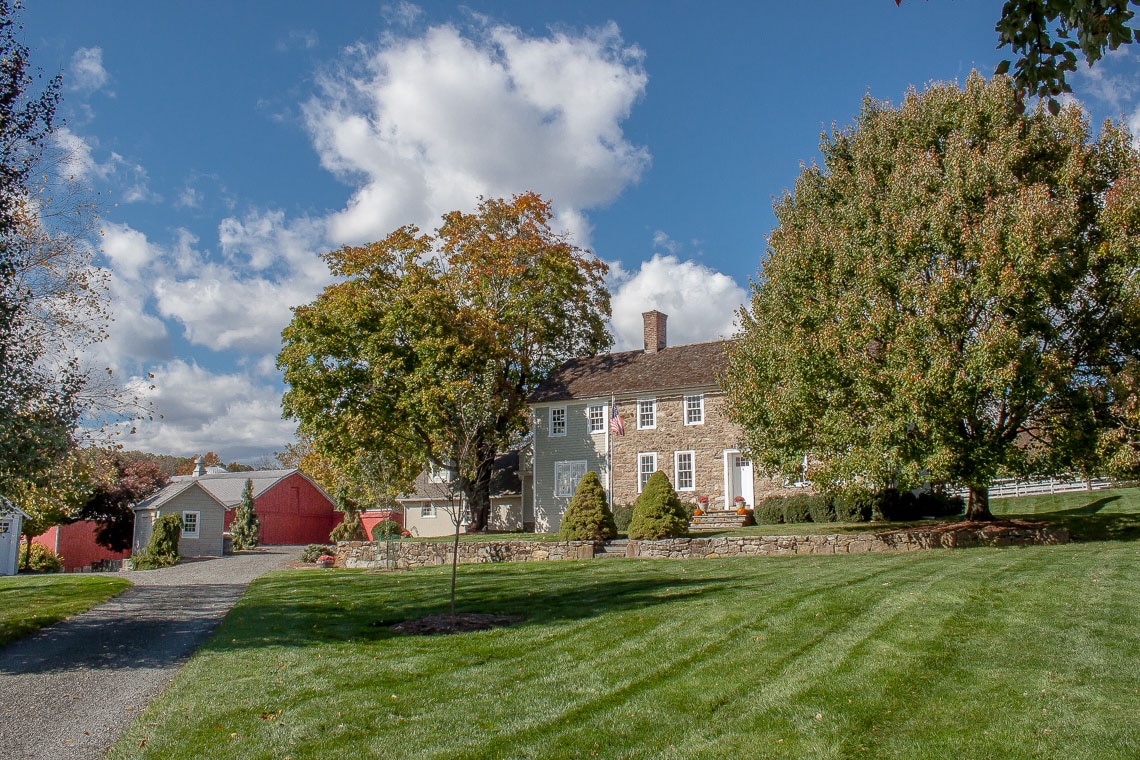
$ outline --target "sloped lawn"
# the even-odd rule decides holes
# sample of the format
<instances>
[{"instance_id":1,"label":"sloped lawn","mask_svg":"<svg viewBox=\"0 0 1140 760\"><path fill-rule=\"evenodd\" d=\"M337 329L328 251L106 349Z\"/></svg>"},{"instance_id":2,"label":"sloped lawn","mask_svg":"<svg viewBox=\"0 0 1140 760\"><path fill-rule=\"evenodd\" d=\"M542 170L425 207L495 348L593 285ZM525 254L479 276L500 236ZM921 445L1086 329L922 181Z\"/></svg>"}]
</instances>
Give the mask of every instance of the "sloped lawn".
<instances>
[{"instance_id":1,"label":"sloped lawn","mask_svg":"<svg viewBox=\"0 0 1140 760\"><path fill-rule=\"evenodd\" d=\"M0 577L0 646L25 636L41 628L85 611L115 596L131 585L127 580L118 577L89 575L22 575Z\"/></svg>"},{"instance_id":2,"label":"sloped lawn","mask_svg":"<svg viewBox=\"0 0 1140 760\"><path fill-rule=\"evenodd\" d=\"M211 640L111 751L110 758L553 758L566 757L657 758L761 757L812 758L1136 758L1140 751L1140 564L1135 543L1096 544L895 554L684 561L618 560L466 566L459 569L460 610L526 616L514 626L449 636L417 637L394 635L388 624L445 611L449 568L397 573L354 571L284 571L257 580Z\"/></svg>"}]
</instances>

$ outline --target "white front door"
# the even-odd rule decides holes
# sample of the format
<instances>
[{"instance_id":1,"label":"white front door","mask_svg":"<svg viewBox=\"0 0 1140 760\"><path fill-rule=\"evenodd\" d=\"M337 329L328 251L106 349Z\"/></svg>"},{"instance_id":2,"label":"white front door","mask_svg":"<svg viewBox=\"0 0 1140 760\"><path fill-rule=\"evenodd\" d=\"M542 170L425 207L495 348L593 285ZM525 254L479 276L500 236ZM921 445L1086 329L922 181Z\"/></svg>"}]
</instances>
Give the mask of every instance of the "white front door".
<instances>
[{"instance_id":1,"label":"white front door","mask_svg":"<svg viewBox=\"0 0 1140 760\"><path fill-rule=\"evenodd\" d=\"M738 506L735 501L737 496L743 498L745 505L750 508L754 506L753 477L752 461L737 451L727 451L725 455L726 459L726 509L734 509Z\"/></svg>"}]
</instances>

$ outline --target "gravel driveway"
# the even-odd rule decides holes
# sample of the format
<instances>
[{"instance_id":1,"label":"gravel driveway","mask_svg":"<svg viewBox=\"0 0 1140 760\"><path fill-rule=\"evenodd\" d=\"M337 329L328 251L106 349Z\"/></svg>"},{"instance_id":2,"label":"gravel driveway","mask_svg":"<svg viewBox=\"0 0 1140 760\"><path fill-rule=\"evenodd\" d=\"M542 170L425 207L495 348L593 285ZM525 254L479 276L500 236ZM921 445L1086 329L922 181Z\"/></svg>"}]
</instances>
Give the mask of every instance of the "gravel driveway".
<instances>
[{"instance_id":1,"label":"gravel driveway","mask_svg":"<svg viewBox=\"0 0 1140 760\"><path fill-rule=\"evenodd\" d=\"M7 758L67 759L100 758L128 726L134 716L165 688L182 664L203 643L253 579L299 557L301 547L267 547L248 554L188 561L170 568L121 573L135 584L120 596L85 613L45 629L35 635L0 649L0 756Z\"/></svg>"}]
</instances>

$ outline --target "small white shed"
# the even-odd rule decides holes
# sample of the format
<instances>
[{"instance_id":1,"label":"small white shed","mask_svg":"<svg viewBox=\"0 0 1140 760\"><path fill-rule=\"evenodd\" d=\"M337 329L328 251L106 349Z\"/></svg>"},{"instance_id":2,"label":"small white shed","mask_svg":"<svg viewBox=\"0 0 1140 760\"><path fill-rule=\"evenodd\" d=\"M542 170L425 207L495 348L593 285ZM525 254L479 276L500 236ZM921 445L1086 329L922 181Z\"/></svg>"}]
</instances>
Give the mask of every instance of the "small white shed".
<instances>
[{"instance_id":1,"label":"small white shed","mask_svg":"<svg viewBox=\"0 0 1140 760\"><path fill-rule=\"evenodd\" d=\"M5 498L0 497L0 576L17 574L19 557L20 539L23 519L30 519L27 514L15 506Z\"/></svg>"}]
</instances>

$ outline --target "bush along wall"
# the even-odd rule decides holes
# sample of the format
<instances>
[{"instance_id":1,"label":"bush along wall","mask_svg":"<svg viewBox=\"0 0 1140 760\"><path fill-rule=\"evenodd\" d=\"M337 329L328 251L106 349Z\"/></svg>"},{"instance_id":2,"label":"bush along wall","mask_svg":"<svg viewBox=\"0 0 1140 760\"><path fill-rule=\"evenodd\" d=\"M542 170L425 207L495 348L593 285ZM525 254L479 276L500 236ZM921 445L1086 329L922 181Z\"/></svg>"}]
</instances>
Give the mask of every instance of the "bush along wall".
<instances>
[{"instance_id":1,"label":"bush along wall","mask_svg":"<svg viewBox=\"0 0 1140 760\"><path fill-rule=\"evenodd\" d=\"M916 495L909 491L899 491L892 488L874 492L860 488L851 488L838 493L810 494L796 494L789 496L771 496L759 501L754 510L754 518L758 524L821 523L834 522L845 523L874 521L913 521L928 517L943 517L961 514L964 509L964 502L959 497L951 497L940 491L927 491Z\"/></svg>"}]
</instances>

